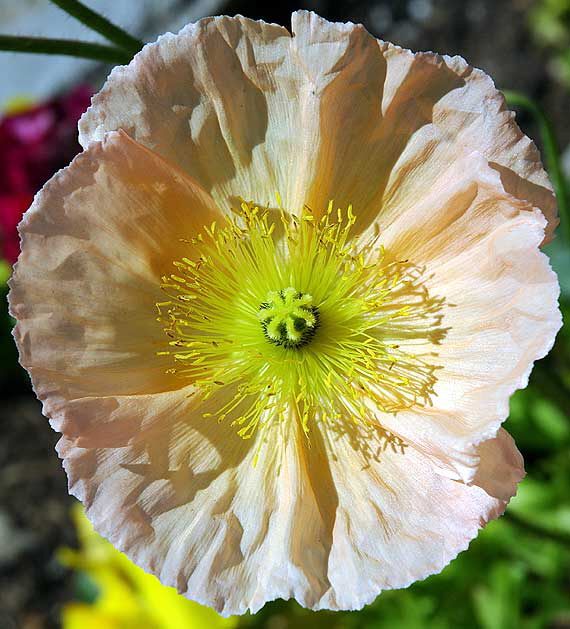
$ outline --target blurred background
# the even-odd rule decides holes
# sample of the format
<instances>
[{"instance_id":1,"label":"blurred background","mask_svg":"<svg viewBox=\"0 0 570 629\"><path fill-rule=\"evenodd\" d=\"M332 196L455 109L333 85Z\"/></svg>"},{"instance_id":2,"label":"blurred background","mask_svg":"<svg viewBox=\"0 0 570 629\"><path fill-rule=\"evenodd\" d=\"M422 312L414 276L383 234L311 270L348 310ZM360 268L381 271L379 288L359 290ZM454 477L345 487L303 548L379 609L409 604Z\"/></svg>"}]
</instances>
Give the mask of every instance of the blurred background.
<instances>
[{"instance_id":1,"label":"blurred background","mask_svg":"<svg viewBox=\"0 0 570 629\"><path fill-rule=\"evenodd\" d=\"M139 570L94 533L66 489L66 479L53 448L57 438L42 415L25 373L18 365L6 305L0 305L0 629L58 627L86 629L241 627L432 628L479 627L485 629L570 628L570 328L564 327L551 354L535 366L529 387L513 396L507 427L525 456L527 475L504 517L493 523L443 572L402 591L386 592L362 611L346 613L309 612L290 602L272 602L254 616L224 620L212 612L186 601ZM566 173L559 179L567 196L570 160L570 0L315 0L303 3L260 3L254 0L87 0L87 4L146 42L206 15L237 13L289 26L291 10L309 8L331 20L362 22L374 35L410 49L461 55L491 75L500 89L514 90L530 98L533 105L516 111L522 130L544 148L545 120L537 116L536 105L545 113L560 153L548 164ZM0 304L5 304L6 282L19 247L15 228L33 195L56 170L66 165L78 150L76 124L92 93L98 90L112 66L83 58L0 52ZM46 0L0 0L0 33L105 41ZM566 322L570 313L570 244L562 234L547 248L562 285L562 309Z\"/></svg>"}]
</instances>

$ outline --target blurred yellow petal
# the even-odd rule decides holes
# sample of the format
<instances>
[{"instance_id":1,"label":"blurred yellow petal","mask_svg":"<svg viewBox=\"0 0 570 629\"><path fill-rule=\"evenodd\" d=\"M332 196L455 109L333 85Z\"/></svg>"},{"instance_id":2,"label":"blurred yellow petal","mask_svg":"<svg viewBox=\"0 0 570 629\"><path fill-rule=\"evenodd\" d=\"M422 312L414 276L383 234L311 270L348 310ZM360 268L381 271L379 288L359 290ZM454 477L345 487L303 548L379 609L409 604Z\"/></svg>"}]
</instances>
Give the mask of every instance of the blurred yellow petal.
<instances>
[{"instance_id":1,"label":"blurred yellow petal","mask_svg":"<svg viewBox=\"0 0 570 629\"><path fill-rule=\"evenodd\" d=\"M81 627L116 627L120 629L142 626L160 629L201 629L206 626L214 628L234 627L237 622L237 618L222 618L214 611L186 599L178 594L174 588L163 586L155 576L146 573L95 532L79 503L71 511L81 545L79 550L64 548L59 551L58 557L66 566L83 572L91 579L98 590L98 597L93 604L70 603L64 607L63 616L64 629L75 629Z\"/></svg>"},{"instance_id":2,"label":"blurred yellow petal","mask_svg":"<svg viewBox=\"0 0 570 629\"><path fill-rule=\"evenodd\" d=\"M236 626L238 620L234 617L224 618L218 615L214 610L183 598L174 588L163 586L155 576L146 573L138 567L134 567L137 573L136 580L137 585L150 615L159 627L166 629L200 629L207 627L212 629Z\"/></svg>"},{"instance_id":3,"label":"blurred yellow petal","mask_svg":"<svg viewBox=\"0 0 570 629\"><path fill-rule=\"evenodd\" d=\"M119 620L107 615L105 612L93 608L93 606L81 603L70 603L65 605L62 611L62 625L63 629L125 629Z\"/></svg>"}]
</instances>

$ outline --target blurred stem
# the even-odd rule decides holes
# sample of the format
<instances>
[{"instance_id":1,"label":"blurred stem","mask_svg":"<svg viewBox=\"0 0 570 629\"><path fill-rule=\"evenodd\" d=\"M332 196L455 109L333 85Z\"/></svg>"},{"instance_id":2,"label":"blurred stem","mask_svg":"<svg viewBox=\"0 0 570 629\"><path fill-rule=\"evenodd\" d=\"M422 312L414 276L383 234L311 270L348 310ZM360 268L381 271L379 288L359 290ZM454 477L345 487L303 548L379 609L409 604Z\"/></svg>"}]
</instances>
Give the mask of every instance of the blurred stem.
<instances>
[{"instance_id":1,"label":"blurred stem","mask_svg":"<svg viewBox=\"0 0 570 629\"><path fill-rule=\"evenodd\" d=\"M119 48L102 44L92 43L73 40L44 38L38 37L25 37L5 35L0 35L0 50L17 52L62 55L86 58L117 64L128 64L131 56Z\"/></svg>"},{"instance_id":2,"label":"blurred stem","mask_svg":"<svg viewBox=\"0 0 570 629\"><path fill-rule=\"evenodd\" d=\"M570 535L562 532L553 530L532 522L520 516L511 510L507 510L503 516L512 523L530 533L570 547Z\"/></svg>"},{"instance_id":3,"label":"blurred stem","mask_svg":"<svg viewBox=\"0 0 570 629\"><path fill-rule=\"evenodd\" d=\"M557 199L559 213L562 225L562 231L568 244L570 242L570 204L568 185L561 166L560 155L553 127L544 112L533 100L518 92L507 90L504 93L507 103L511 106L524 109L532 115L539 127L546 159L546 165L552 180Z\"/></svg>"},{"instance_id":4,"label":"blurred stem","mask_svg":"<svg viewBox=\"0 0 570 629\"><path fill-rule=\"evenodd\" d=\"M143 47L144 43L111 22L105 17L86 6L78 0L51 0L51 2L76 19L91 29L103 35L106 39L115 44L133 56Z\"/></svg>"}]
</instances>

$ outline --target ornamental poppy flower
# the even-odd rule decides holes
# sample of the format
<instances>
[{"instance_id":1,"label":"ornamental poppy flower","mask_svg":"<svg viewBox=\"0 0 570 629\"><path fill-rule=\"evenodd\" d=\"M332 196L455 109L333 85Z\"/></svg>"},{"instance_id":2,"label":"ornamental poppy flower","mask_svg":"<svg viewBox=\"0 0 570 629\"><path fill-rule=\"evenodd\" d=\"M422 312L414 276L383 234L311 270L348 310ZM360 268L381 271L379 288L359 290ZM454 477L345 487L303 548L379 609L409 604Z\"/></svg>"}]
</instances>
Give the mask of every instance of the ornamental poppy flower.
<instances>
[{"instance_id":1,"label":"ornamental poppy flower","mask_svg":"<svg viewBox=\"0 0 570 629\"><path fill-rule=\"evenodd\" d=\"M96 529L141 566L190 598L230 615L258 609L269 599L294 597L308 608L356 609L373 600L382 589L402 587L440 570L468 544L482 525L501 514L524 473L521 456L501 424L508 414L509 395L526 385L533 361L547 353L560 326L557 281L539 247L556 226L554 195L534 145L520 131L488 76L457 58L412 53L371 37L360 25L330 23L311 13L297 12L291 30L239 17L206 18L145 47L128 66L115 69L79 124L84 152L45 186L20 224L23 248L12 282L11 304L21 358L54 429L62 433L57 449L69 477L70 492L82 500Z\"/></svg>"}]
</instances>

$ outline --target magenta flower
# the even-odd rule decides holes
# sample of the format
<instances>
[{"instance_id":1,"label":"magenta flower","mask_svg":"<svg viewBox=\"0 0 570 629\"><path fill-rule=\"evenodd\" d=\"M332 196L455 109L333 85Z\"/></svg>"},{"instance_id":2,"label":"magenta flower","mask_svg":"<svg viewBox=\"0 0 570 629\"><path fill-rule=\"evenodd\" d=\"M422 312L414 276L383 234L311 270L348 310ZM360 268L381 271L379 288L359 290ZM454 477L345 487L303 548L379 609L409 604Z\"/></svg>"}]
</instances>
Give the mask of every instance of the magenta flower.
<instances>
[{"instance_id":1,"label":"magenta flower","mask_svg":"<svg viewBox=\"0 0 570 629\"><path fill-rule=\"evenodd\" d=\"M15 262L19 253L19 240L16 228L24 211L29 207L34 195L55 172L65 166L81 149L77 139L77 122L89 104L92 92L89 87L81 85L69 92L45 104L39 105L18 113L5 115L0 121L0 255L11 263Z\"/></svg>"}]
</instances>

